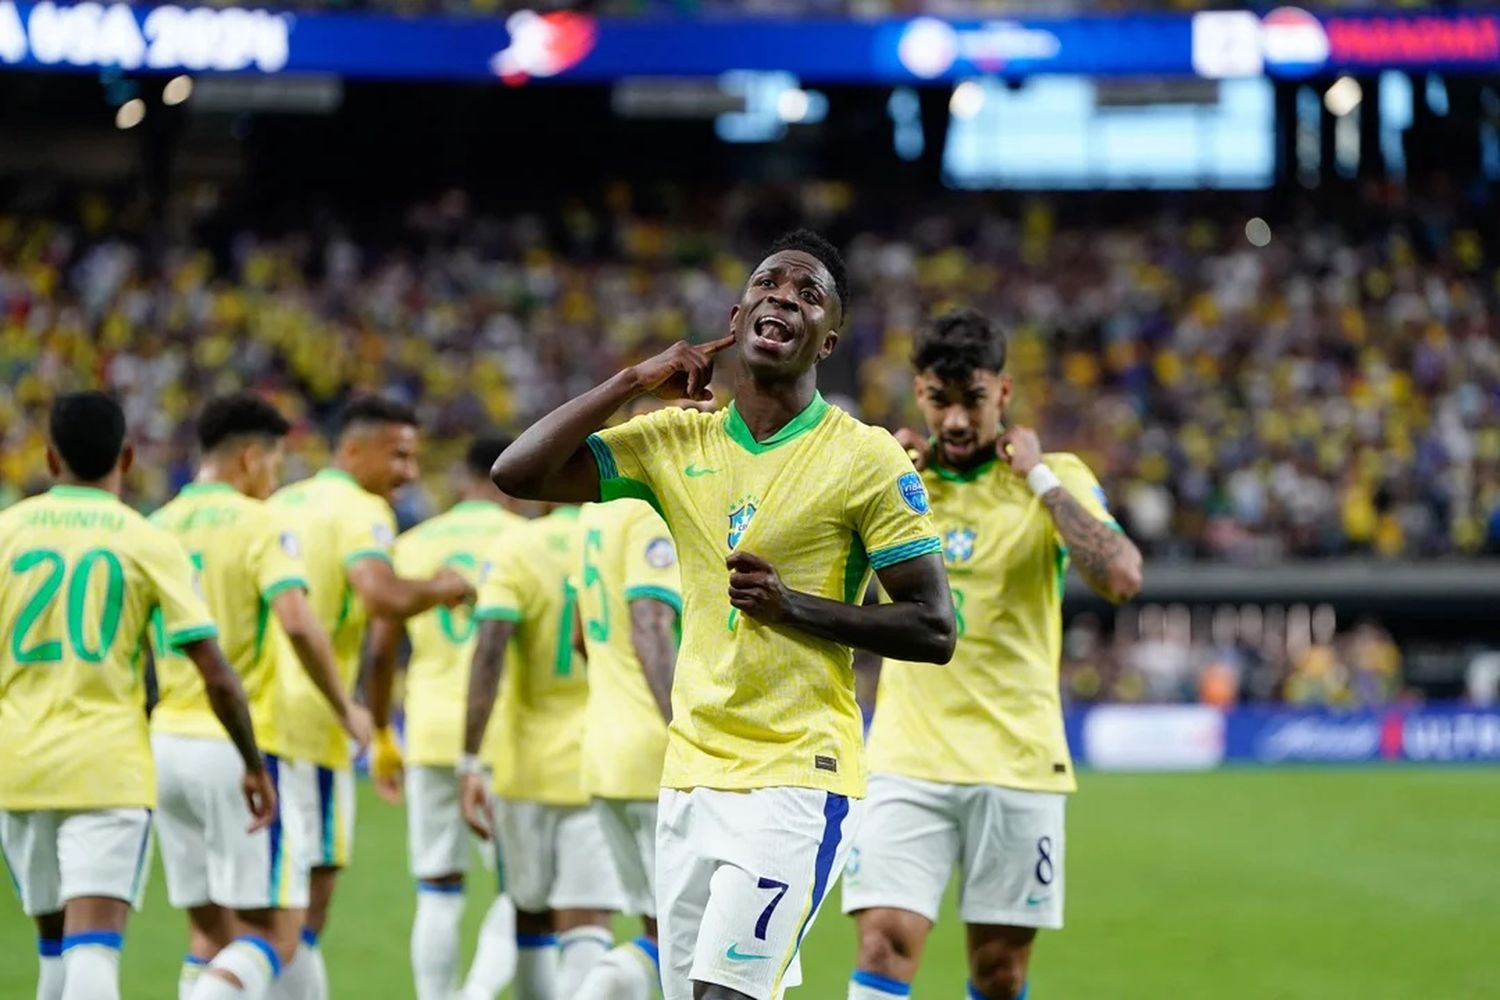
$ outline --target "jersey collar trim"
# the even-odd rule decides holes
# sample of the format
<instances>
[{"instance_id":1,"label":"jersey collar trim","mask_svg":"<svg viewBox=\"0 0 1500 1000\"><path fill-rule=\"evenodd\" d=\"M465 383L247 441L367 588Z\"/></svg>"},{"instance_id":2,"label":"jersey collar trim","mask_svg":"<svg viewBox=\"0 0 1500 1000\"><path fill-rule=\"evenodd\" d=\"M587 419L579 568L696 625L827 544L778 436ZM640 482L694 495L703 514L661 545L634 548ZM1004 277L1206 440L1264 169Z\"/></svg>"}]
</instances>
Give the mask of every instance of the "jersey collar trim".
<instances>
[{"instance_id":1,"label":"jersey collar trim","mask_svg":"<svg viewBox=\"0 0 1500 1000\"><path fill-rule=\"evenodd\" d=\"M449 512L489 512L502 509L489 501L479 500L458 501Z\"/></svg>"},{"instance_id":2,"label":"jersey collar trim","mask_svg":"<svg viewBox=\"0 0 1500 1000\"><path fill-rule=\"evenodd\" d=\"M817 391L808 406L768 439L762 442L756 440L740 414L734 402L730 403L724 425L726 432L733 441L752 454L761 454L791 441L815 427L831 407Z\"/></svg>"},{"instance_id":3,"label":"jersey collar trim","mask_svg":"<svg viewBox=\"0 0 1500 1000\"><path fill-rule=\"evenodd\" d=\"M314 478L336 479L344 481L359 487L358 481L349 473L341 469L330 467L320 470Z\"/></svg>"},{"instance_id":4,"label":"jersey collar trim","mask_svg":"<svg viewBox=\"0 0 1500 1000\"><path fill-rule=\"evenodd\" d=\"M941 479L952 482L965 483L973 482L991 470L998 463L998 458L987 461L973 468L962 471L953 470L936 463L932 463L929 467Z\"/></svg>"},{"instance_id":5,"label":"jersey collar trim","mask_svg":"<svg viewBox=\"0 0 1500 1000\"><path fill-rule=\"evenodd\" d=\"M60 484L52 487L48 492L55 496L95 499L104 498L115 500L120 499L114 494L100 488Z\"/></svg>"},{"instance_id":6,"label":"jersey collar trim","mask_svg":"<svg viewBox=\"0 0 1500 1000\"><path fill-rule=\"evenodd\" d=\"M194 482L184 485L180 491L180 495L189 495L213 493L229 493L238 492L234 487L227 483L216 481Z\"/></svg>"}]
</instances>

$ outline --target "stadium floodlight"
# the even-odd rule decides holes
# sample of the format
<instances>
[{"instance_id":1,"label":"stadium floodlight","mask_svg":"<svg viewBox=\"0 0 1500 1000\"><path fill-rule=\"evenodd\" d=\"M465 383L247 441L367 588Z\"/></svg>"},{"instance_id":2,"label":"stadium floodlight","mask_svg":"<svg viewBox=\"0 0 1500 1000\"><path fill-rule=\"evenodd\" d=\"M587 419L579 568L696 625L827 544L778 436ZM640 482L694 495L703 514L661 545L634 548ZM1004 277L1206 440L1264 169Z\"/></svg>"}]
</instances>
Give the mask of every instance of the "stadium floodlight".
<instances>
[{"instance_id":1,"label":"stadium floodlight","mask_svg":"<svg viewBox=\"0 0 1500 1000\"><path fill-rule=\"evenodd\" d=\"M807 117L811 103L807 92L798 88L784 90L777 98L777 113L782 120L789 123L801 122Z\"/></svg>"},{"instance_id":2,"label":"stadium floodlight","mask_svg":"<svg viewBox=\"0 0 1500 1000\"><path fill-rule=\"evenodd\" d=\"M972 80L966 80L956 86L950 98L950 112L954 118L970 119L978 115L985 103L985 93L982 84Z\"/></svg>"},{"instance_id":3,"label":"stadium floodlight","mask_svg":"<svg viewBox=\"0 0 1500 1000\"><path fill-rule=\"evenodd\" d=\"M1362 88L1358 81L1349 76L1342 76L1329 86L1324 95L1324 103L1329 113L1337 117L1347 116L1357 108L1363 99Z\"/></svg>"},{"instance_id":4,"label":"stadium floodlight","mask_svg":"<svg viewBox=\"0 0 1500 1000\"><path fill-rule=\"evenodd\" d=\"M127 130L139 125L146 115L146 104L141 98L134 98L123 103L117 110L115 121L116 127L121 130Z\"/></svg>"},{"instance_id":5,"label":"stadium floodlight","mask_svg":"<svg viewBox=\"0 0 1500 1000\"><path fill-rule=\"evenodd\" d=\"M163 88L162 97L164 105L175 106L184 103L191 97L193 90L193 79L186 75L179 75L170 79Z\"/></svg>"}]
</instances>

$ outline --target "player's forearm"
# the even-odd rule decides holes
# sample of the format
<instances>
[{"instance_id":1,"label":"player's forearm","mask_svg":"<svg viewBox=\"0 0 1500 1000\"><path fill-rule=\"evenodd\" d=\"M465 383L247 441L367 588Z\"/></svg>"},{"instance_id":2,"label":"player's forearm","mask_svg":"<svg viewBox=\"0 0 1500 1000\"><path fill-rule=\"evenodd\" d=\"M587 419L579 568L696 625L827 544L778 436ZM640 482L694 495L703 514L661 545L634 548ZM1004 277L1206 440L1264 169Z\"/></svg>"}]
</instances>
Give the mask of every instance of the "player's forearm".
<instances>
[{"instance_id":1,"label":"player's forearm","mask_svg":"<svg viewBox=\"0 0 1500 1000\"><path fill-rule=\"evenodd\" d=\"M410 580L393 575L360 592L366 608L372 617L392 618L403 620L425 612L442 602L442 592L435 580Z\"/></svg>"},{"instance_id":2,"label":"player's forearm","mask_svg":"<svg viewBox=\"0 0 1500 1000\"><path fill-rule=\"evenodd\" d=\"M676 610L664 602L649 598L642 598L630 602L632 645L642 668L649 689L667 723L672 719L671 693L675 671L676 641L674 626Z\"/></svg>"},{"instance_id":3,"label":"player's forearm","mask_svg":"<svg viewBox=\"0 0 1500 1000\"><path fill-rule=\"evenodd\" d=\"M394 681L401 627L390 619L372 619L368 630L361 673L365 680L367 701L374 725L379 728L386 728L391 722Z\"/></svg>"},{"instance_id":4,"label":"player's forearm","mask_svg":"<svg viewBox=\"0 0 1500 1000\"><path fill-rule=\"evenodd\" d=\"M598 499L598 472L586 446L587 437L602 426L614 412L643 391L632 369L626 369L585 393L558 407L525 430L497 459L491 471L492 480L499 489L512 496L536 500L580 503Z\"/></svg>"},{"instance_id":5,"label":"player's forearm","mask_svg":"<svg viewBox=\"0 0 1500 1000\"><path fill-rule=\"evenodd\" d=\"M347 714L348 694L338 670L335 656L328 635L312 614L301 591L286 591L274 600L273 609L292 646L301 666L337 717L341 719Z\"/></svg>"},{"instance_id":6,"label":"player's forearm","mask_svg":"<svg viewBox=\"0 0 1500 1000\"><path fill-rule=\"evenodd\" d=\"M255 737L247 700L238 676L226 662L216 643L209 638L183 646L181 652L192 660L202 677L206 696L213 712L222 725L241 758L247 771L258 773L264 766Z\"/></svg>"},{"instance_id":7,"label":"player's forearm","mask_svg":"<svg viewBox=\"0 0 1500 1000\"><path fill-rule=\"evenodd\" d=\"M785 623L813 635L887 658L916 662L945 663L951 658L956 636L951 611L941 607L938 601L903 600L885 604L853 605L791 590Z\"/></svg>"},{"instance_id":8,"label":"player's forearm","mask_svg":"<svg viewBox=\"0 0 1500 1000\"><path fill-rule=\"evenodd\" d=\"M1083 578L1094 591L1112 602L1119 603L1132 598L1142 587L1142 560L1139 550L1122 532L1095 517L1064 488L1058 485L1043 495L1042 499L1067 547L1071 558Z\"/></svg>"},{"instance_id":9,"label":"player's forearm","mask_svg":"<svg viewBox=\"0 0 1500 1000\"><path fill-rule=\"evenodd\" d=\"M498 689L502 670L504 653L512 628L510 623L502 621L482 621L480 626L471 668L466 703L464 745L464 754L477 754L480 749Z\"/></svg>"}]
</instances>

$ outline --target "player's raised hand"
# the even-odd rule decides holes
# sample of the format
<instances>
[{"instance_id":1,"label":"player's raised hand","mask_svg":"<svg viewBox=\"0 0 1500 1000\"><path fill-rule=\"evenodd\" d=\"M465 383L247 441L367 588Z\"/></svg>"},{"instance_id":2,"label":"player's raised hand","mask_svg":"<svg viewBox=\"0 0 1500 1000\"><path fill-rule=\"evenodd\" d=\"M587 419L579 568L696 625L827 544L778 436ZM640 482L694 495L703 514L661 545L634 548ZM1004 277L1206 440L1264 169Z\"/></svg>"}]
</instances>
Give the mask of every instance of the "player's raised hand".
<instances>
[{"instance_id":1,"label":"player's raised hand","mask_svg":"<svg viewBox=\"0 0 1500 1000\"><path fill-rule=\"evenodd\" d=\"M1018 475L1025 476L1037 465L1041 463L1043 454L1038 436L1034 430L1021 426L1015 426L1007 429L996 441L996 455L1007 463Z\"/></svg>"},{"instance_id":2,"label":"player's raised hand","mask_svg":"<svg viewBox=\"0 0 1500 1000\"><path fill-rule=\"evenodd\" d=\"M681 340L661 353L634 366L633 371L637 385L644 391L668 401L684 399L696 401L710 401L713 397L710 385L713 375L714 357L734 344L735 338L732 334L706 344L696 345Z\"/></svg>"},{"instance_id":3,"label":"player's raised hand","mask_svg":"<svg viewBox=\"0 0 1500 1000\"><path fill-rule=\"evenodd\" d=\"M919 471L924 470L929 462L932 446L929 437L909 428L903 427L894 432L894 436L899 444L903 447L914 466Z\"/></svg>"},{"instance_id":4,"label":"player's raised hand","mask_svg":"<svg viewBox=\"0 0 1500 1000\"><path fill-rule=\"evenodd\" d=\"M483 840L488 841L493 837L493 823L486 786L485 776L480 773L468 773L461 776L460 800L464 819L472 831Z\"/></svg>"},{"instance_id":5,"label":"player's raised hand","mask_svg":"<svg viewBox=\"0 0 1500 1000\"><path fill-rule=\"evenodd\" d=\"M429 583L438 597L440 603L450 608L473 603L477 594L474 585L461 574L448 566L435 573Z\"/></svg>"},{"instance_id":6,"label":"player's raised hand","mask_svg":"<svg viewBox=\"0 0 1500 1000\"><path fill-rule=\"evenodd\" d=\"M767 561L749 552L735 551L728 556L726 563L730 571L729 586L730 604L748 616L762 622L778 622L787 617L791 597L774 568Z\"/></svg>"},{"instance_id":7,"label":"player's raised hand","mask_svg":"<svg viewBox=\"0 0 1500 1000\"><path fill-rule=\"evenodd\" d=\"M275 786L267 770L263 767L253 771L247 771L242 780L242 792L252 817L252 821L246 832L253 833L269 826L276 814L278 806Z\"/></svg>"}]
</instances>

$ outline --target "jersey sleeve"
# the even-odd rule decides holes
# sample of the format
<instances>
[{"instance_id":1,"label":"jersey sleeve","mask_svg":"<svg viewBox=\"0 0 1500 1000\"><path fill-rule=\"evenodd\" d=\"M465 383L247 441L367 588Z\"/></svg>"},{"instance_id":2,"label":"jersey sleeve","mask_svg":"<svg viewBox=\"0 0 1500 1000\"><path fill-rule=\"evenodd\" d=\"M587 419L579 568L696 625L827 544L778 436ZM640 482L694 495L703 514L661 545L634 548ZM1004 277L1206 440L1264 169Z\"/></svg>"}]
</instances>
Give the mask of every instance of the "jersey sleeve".
<instances>
[{"instance_id":1,"label":"jersey sleeve","mask_svg":"<svg viewBox=\"0 0 1500 1000\"><path fill-rule=\"evenodd\" d=\"M267 507L250 557L255 570L256 585L262 600L268 603L285 590L299 588L305 591L309 589L303 560L301 542L290 522L278 511Z\"/></svg>"},{"instance_id":2,"label":"jersey sleeve","mask_svg":"<svg viewBox=\"0 0 1500 1000\"><path fill-rule=\"evenodd\" d=\"M879 570L927 554L941 551L941 544L932 519L928 497L920 475L893 436L876 429L869 434L863 447L858 448L851 464L846 493L847 513L864 546L872 569Z\"/></svg>"},{"instance_id":3,"label":"jersey sleeve","mask_svg":"<svg viewBox=\"0 0 1500 1000\"><path fill-rule=\"evenodd\" d=\"M1060 479L1064 489L1094 517L1119 531L1120 526L1109 508L1107 497L1103 488L1089 467L1078 457L1069 453L1056 453L1045 456L1046 463Z\"/></svg>"},{"instance_id":4,"label":"jersey sleeve","mask_svg":"<svg viewBox=\"0 0 1500 1000\"><path fill-rule=\"evenodd\" d=\"M152 586L166 647L175 650L198 640L217 637L218 630L199 591L195 570L188 556L176 539L162 531L157 531L142 547L138 555L138 565Z\"/></svg>"},{"instance_id":5,"label":"jersey sleeve","mask_svg":"<svg viewBox=\"0 0 1500 1000\"><path fill-rule=\"evenodd\" d=\"M624 594L627 600L654 599L670 605L680 614L682 609L680 574L674 545L666 524L655 512L643 510L624 525Z\"/></svg>"},{"instance_id":6,"label":"jersey sleeve","mask_svg":"<svg viewBox=\"0 0 1500 1000\"><path fill-rule=\"evenodd\" d=\"M527 600L537 589L531 582L527 567L530 556L527 536L535 530L530 526L507 532L499 551L492 553L477 594L474 616L477 620L494 620L516 622L524 620Z\"/></svg>"},{"instance_id":7,"label":"jersey sleeve","mask_svg":"<svg viewBox=\"0 0 1500 1000\"><path fill-rule=\"evenodd\" d=\"M661 514L662 505L659 499L662 476L670 470L681 436L689 428L690 412L676 407L667 407L600 431L590 436L587 442L598 469L601 502L630 497L644 500Z\"/></svg>"},{"instance_id":8,"label":"jersey sleeve","mask_svg":"<svg viewBox=\"0 0 1500 1000\"><path fill-rule=\"evenodd\" d=\"M337 521L340 563L345 567L367 558L376 558L391 562L396 535L396 523L393 511L382 501L372 498L369 503L360 505L360 509Z\"/></svg>"}]
</instances>

